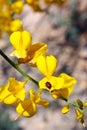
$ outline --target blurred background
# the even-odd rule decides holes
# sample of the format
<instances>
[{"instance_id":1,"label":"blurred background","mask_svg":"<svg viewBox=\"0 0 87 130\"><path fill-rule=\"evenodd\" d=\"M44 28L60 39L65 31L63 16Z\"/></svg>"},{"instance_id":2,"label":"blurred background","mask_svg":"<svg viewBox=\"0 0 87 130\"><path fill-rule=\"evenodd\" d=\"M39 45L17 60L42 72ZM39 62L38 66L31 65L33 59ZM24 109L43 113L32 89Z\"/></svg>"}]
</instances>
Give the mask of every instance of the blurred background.
<instances>
[{"instance_id":1,"label":"blurred background","mask_svg":"<svg viewBox=\"0 0 87 130\"><path fill-rule=\"evenodd\" d=\"M57 69L54 75L58 75L62 72L64 72L75 77L77 80L77 85L76 85L74 90L70 97L71 100L74 101L78 98L82 100L83 102L87 101L87 0L68 0L62 5L56 5L55 3L47 5L48 4L44 4L42 0L40 0L40 7L44 10L42 11L35 11L32 7L25 3L25 4L21 13L22 14L16 14L14 17L15 19L18 18L22 20L23 24L23 28L31 32L32 36L32 42L43 42L47 43L48 47L48 54L51 54L58 58L59 63ZM83 128L79 122L76 119L74 110L71 108L70 112L68 114L64 115L61 114L61 109L64 104L66 104L62 101L58 100L53 100L45 91L44 95L45 99L49 99L50 103L49 107L45 109L40 107L38 110L37 114L31 118L26 118L22 117L16 121L14 121L16 115L15 108L0 104L0 130L79 130L87 130L87 127ZM0 85L7 83L7 79L10 77L14 77L18 79L18 80L22 80L24 78L13 68L0 56ZM10 53L11 53L13 49L11 45L9 43L9 35L5 33L4 32L0 40L0 49L2 49L10 58ZM42 76L36 68L32 68L28 65L22 65L23 70L31 76L37 80L40 80ZM36 88L33 83L29 83L29 86L33 86L36 90ZM87 126L87 116L85 116L85 121ZM15 59L11 57L12 60L16 60Z\"/></svg>"}]
</instances>

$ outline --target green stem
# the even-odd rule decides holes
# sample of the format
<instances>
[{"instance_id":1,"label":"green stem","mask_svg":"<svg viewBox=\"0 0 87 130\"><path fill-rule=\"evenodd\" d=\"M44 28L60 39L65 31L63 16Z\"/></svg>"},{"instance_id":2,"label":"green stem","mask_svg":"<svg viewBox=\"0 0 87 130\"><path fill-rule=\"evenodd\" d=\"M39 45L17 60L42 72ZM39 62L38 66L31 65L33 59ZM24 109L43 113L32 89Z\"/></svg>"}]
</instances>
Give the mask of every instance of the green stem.
<instances>
[{"instance_id":1,"label":"green stem","mask_svg":"<svg viewBox=\"0 0 87 130\"><path fill-rule=\"evenodd\" d=\"M37 81L28 75L22 70L20 69L18 65L15 64L12 60L7 57L1 49L0 50L0 55L11 65L20 73L26 78L30 80L36 84L37 85L38 85L38 81Z\"/></svg>"},{"instance_id":2,"label":"green stem","mask_svg":"<svg viewBox=\"0 0 87 130\"><path fill-rule=\"evenodd\" d=\"M77 103L73 102L68 99L64 98L62 98L64 101L76 108L77 108L81 109L79 105Z\"/></svg>"},{"instance_id":3,"label":"green stem","mask_svg":"<svg viewBox=\"0 0 87 130\"><path fill-rule=\"evenodd\" d=\"M79 105L77 103L73 102L72 103L69 99L68 101L68 104L71 104L73 107L81 109Z\"/></svg>"}]
</instances>

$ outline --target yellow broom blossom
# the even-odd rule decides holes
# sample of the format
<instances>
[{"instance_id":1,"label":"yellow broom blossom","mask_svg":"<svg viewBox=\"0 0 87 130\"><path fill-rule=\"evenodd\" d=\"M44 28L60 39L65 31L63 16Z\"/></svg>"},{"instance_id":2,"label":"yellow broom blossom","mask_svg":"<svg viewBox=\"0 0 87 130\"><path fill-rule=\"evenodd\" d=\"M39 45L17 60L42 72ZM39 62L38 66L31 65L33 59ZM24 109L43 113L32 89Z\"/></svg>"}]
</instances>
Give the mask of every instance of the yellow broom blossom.
<instances>
[{"instance_id":1,"label":"yellow broom blossom","mask_svg":"<svg viewBox=\"0 0 87 130\"><path fill-rule=\"evenodd\" d=\"M2 86L1 85L0 94L0 102L4 102L6 104L13 104L21 100L23 101L25 97L26 93L24 88L25 86L25 82L26 84L25 80L24 82L17 81L17 80L13 78L9 78L9 80L7 84Z\"/></svg>"},{"instance_id":2,"label":"yellow broom blossom","mask_svg":"<svg viewBox=\"0 0 87 130\"><path fill-rule=\"evenodd\" d=\"M30 90L30 97L26 99L23 101L19 102L16 108L17 113L18 111L18 117L17 115L16 119L20 117L20 116L31 117L34 115L35 115L35 114L37 111L37 105L41 105L45 107L48 107L49 103L49 102L40 98L41 94L41 92L39 92L35 94L34 91L35 90Z\"/></svg>"},{"instance_id":3,"label":"yellow broom blossom","mask_svg":"<svg viewBox=\"0 0 87 130\"><path fill-rule=\"evenodd\" d=\"M74 85L76 82L76 80L72 77L64 73L61 74L57 77L53 75L54 72L57 66L57 61L55 57L51 55L52 56L40 56L37 60L37 67L40 71L45 77L39 81L40 90L41 89L45 89L49 91L50 91L51 95L55 98L68 98L73 90L74 86Z\"/></svg>"},{"instance_id":4,"label":"yellow broom blossom","mask_svg":"<svg viewBox=\"0 0 87 130\"><path fill-rule=\"evenodd\" d=\"M33 44L32 43L32 37L30 33L28 31L24 30L25 31L17 31L12 33L10 37L10 41L13 46L15 50L13 51L11 55L17 57L19 62L22 63L29 63L33 66L35 65L37 58L41 55L45 55L45 54L47 50L47 46L46 44L41 42L40 44L40 42Z\"/></svg>"}]
</instances>

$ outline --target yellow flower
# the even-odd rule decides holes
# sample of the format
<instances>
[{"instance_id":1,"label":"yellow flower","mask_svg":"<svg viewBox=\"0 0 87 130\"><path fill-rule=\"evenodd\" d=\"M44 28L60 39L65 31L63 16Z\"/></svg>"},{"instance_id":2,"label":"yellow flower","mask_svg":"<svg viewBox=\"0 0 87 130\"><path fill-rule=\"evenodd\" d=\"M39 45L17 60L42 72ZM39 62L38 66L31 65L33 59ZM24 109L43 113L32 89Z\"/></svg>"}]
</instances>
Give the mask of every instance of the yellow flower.
<instances>
[{"instance_id":1,"label":"yellow flower","mask_svg":"<svg viewBox=\"0 0 87 130\"><path fill-rule=\"evenodd\" d=\"M57 61L55 57L53 56L42 56L38 57L36 64L37 64L37 67L40 71L41 72L46 76L41 80L39 82L40 89L45 89L49 91L50 91L50 92L54 99L55 98L68 98L68 95L69 97L72 91L73 91L74 85L76 82L76 80L72 77L64 73L60 74L58 77L54 76L53 77L54 69L55 71L57 65Z\"/></svg>"},{"instance_id":2,"label":"yellow flower","mask_svg":"<svg viewBox=\"0 0 87 130\"><path fill-rule=\"evenodd\" d=\"M22 12L23 8L23 1L19 0L17 1L12 3L11 6L11 11L14 13L18 13L18 14Z\"/></svg>"},{"instance_id":3,"label":"yellow flower","mask_svg":"<svg viewBox=\"0 0 87 130\"><path fill-rule=\"evenodd\" d=\"M45 54L47 50L47 45L44 43L38 43L32 44L31 41L32 43L32 38L31 34L27 31L18 31L13 33L12 33L10 37L10 41L13 46L15 49L15 51L10 55L17 57L20 64L21 63L29 63L33 66L35 66L36 61L39 56L41 55L45 55Z\"/></svg>"},{"instance_id":4,"label":"yellow flower","mask_svg":"<svg viewBox=\"0 0 87 130\"><path fill-rule=\"evenodd\" d=\"M35 95L34 90L30 90L30 98L28 98L23 101L19 102L16 108L16 110L18 113L18 115L16 119L20 117L20 116L31 117L34 115L35 115L35 114L37 111L37 105L36 107L37 103L39 105L43 105L41 106L47 107L49 104L49 102L45 100L43 100L40 98L41 92L40 92L36 94Z\"/></svg>"},{"instance_id":5,"label":"yellow flower","mask_svg":"<svg viewBox=\"0 0 87 130\"><path fill-rule=\"evenodd\" d=\"M58 77L63 79L63 83L61 87L62 88L57 87L59 88L53 91L52 92L52 96L55 98L68 98L72 92L74 88L74 86L76 83L76 82L75 78L72 77L64 73L61 73Z\"/></svg>"},{"instance_id":6,"label":"yellow flower","mask_svg":"<svg viewBox=\"0 0 87 130\"><path fill-rule=\"evenodd\" d=\"M9 28L9 26L8 22L9 22L11 18L10 9L10 4L5 0L2 1L2 0L0 2L0 31L2 36L3 31L4 31L8 32ZM4 23L4 24L3 25L3 23ZM8 24L8 25L7 26L7 24Z\"/></svg>"},{"instance_id":7,"label":"yellow flower","mask_svg":"<svg viewBox=\"0 0 87 130\"><path fill-rule=\"evenodd\" d=\"M2 0L0 2L0 17L4 17L8 18L10 15L10 4L5 0L2 1Z\"/></svg>"},{"instance_id":8,"label":"yellow flower","mask_svg":"<svg viewBox=\"0 0 87 130\"><path fill-rule=\"evenodd\" d=\"M18 113L18 117L17 115L16 119L20 117L21 116L29 117L33 116L36 112L37 111L36 106L36 104L30 99L26 99L23 101L18 103L17 108L16 106L16 110Z\"/></svg>"},{"instance_id":9,"label":"yellow flower","mask_svg":"<svg viewBox=\"0 0 87 130\"><path fill-rule=\"evenodd\" d=\"M21 20L17 19L13 20L12 20L10 24L10 31L13 32L22 30L23 26Z\"/></svg>"},{"instance_id":10,"label":"yellow flower","mask_svg":"<svg viewBox=\"0 0 87 130\"><path fill-rule=\"evenodd\" d=\"M0 94L0 102L4 102L6 104L13 104L20 100L22 100L23 101L25 97L26 93L24 88L25 86L26 81L25 83L25 81L23 82L18 81L13 78L9 78L9 80L7 84L2 86L1 85Z\"/></svg>"}]
</instances>

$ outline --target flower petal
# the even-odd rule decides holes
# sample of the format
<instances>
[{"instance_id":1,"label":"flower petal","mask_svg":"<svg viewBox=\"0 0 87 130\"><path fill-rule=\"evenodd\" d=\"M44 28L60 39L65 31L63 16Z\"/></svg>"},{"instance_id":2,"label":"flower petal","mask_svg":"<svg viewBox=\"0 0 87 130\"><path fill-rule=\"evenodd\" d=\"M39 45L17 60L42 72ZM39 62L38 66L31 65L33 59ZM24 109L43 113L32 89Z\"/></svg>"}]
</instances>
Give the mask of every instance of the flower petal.
<instances>
[{"instance_id":1,"label":"flower petal","mask_svg":"<svg viewBox=\"0 0 87 130\"><path fill-rule=\"evenodd\" d=\"M76 83L76 79L64 73L62 73L58 76L64 79L64 87L63 85L64 88L68 88L75 85Z\"/></svg>"},{"instance_id":2,"label":"flower petal","mask_svg":"<svg viewBox=\"0 0 87 130\"><path fill-rule=\"evenodd\" d=\"M34 90L30 90L30 97L36 104L41 105L45 107L48 107L49 103L47 100L45 100L41 99L40 95L41 97L41 91L37 92L39 93L34 94Z\"/></svg>"},{"instance_id":3,"label":"flower petal","mask_svg":"<svg viewBox=\"0 0 87 130\"><path fill-rule=\"evenodd\" d=\"M4 103L7 104L11 105L9 104L15 104L17 102L17 98L12 95L10 95L4 99Z\"/></svg>"},{"instance_id":4,"label":"flower petal","mask_svg":"<svg viewBox=\"0 0 87 130\"><path fill-rule=\"evenodd\" d=\"M37 58L42 55L45 56L47 49L47 44L43 43L36 43L32 45L31 49L28 54L31 58L30 59L29 64L33 66L37 65L36 64Z\"/></svg>"},{"instance_id":5,"label":"flower petal","mask_svg":"<svg viewBox=\"0 0 87 130\"><path fill-rule=\"evenodd\" d=\"M52 56L42 56L38 57L36 64L37 64L37 67L41 73L42 73L46 76L51 76L55 70L57 65L57 60L54 56L50 55Z\"/></svg>"},{"instance_id":6,"label":"flower petal","mask_svg":"<svg viewBox=\"0 0 87 130\"><path fill-rule=\"evenodd\" d=\"M19 114L20 115L22 115L26 117L30 117L34 115L36 112L36 104L30 99L25 99L25 100L21 102L17 105L16 110Z\"/></svg>"},{"instance_id":7,"label":"flower petal","mask_svg":"<svg viewBox=\"0 0 87 130\"><path fill-rule=\"evenodd\" d=\"M32 38L30 33L29 32L24 30L25 31L17 31L12 33L10 37L10 41L13 46L16 50L16 52L12 54L16 55L14 54L17 53L16 56L18 55L19 57L17 58L25 58L26 56L26 52L25 51L29 50L31 46L31 42Z\"/></svg>"},{"instance_id":8,"label":"flower petal","mask_svg":"<svg viewBox=\"0 0 87 130\"><path fill-rule=\"evenodd\" d=\"M21 20L17 19L16 19L12 21L11 20L10 27L11 32L18 31L18 30L22 30L23 26Z\"/></svg>"},{"instance_id":9,"label":"flower petal","mask_svg":"<svg viewBox=\"0 0 87 130\"><path fill-rule=\"evenodd\" d=\"M0 102L3 102L5 98L9 96L10 95L12 94L8 91L8 87L10 86L6 85L2 85L4 86L1 86L0 95Z\"/></svg>"},{"instance_id":10,"label":"flower petal","mask_svg":"<svg viewBox=\"0 0 87 130\"><path fill-rule=\"evenodd\" d=\"M15 96L17 98L23 101L25 97L26 93L24 88L25 86L25 82L21 82L14 79L16 78L9 78L8 85L9 83L9 88L8 89L10 93L11 91L11 94Z\"/></svg>"}]
</instances>

